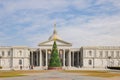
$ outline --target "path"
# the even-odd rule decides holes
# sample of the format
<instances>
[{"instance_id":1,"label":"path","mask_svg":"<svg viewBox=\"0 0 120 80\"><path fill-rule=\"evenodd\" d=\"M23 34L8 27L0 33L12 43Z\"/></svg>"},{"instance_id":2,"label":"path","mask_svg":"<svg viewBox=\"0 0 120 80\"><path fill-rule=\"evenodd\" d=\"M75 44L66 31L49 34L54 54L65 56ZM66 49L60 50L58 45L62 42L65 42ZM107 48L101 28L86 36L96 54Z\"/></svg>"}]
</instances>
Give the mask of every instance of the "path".
<instances>
[{"instance_id":1,"label":"path","mask_svg":"<svg viewBox=\"0 0 120 80\"><path fill-rule=\"evenodd\" d=\"M106 80L104 78L92 77L87 76L83 76L76 74L69 73L65 73L57 71L48 71L50 72L40 73L35 74L31 74L28 76L17 77L5 78L0 78L0 80Z\"/></svg>"}]
</instances>

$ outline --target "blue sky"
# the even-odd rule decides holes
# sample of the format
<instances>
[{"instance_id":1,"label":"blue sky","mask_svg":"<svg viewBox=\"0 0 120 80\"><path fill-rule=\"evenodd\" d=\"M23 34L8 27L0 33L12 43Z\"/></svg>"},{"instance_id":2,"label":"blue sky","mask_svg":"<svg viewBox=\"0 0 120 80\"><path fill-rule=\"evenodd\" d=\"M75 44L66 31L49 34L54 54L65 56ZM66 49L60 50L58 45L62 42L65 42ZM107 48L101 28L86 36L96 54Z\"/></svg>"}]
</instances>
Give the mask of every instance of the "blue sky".
<instances>
[{"instance_id":1,"label":"blue sky","mask_svg":"<svg viewBox=\"0 0 120 80\"><path fill-rule=\"evenodd\" d=\"M49 36L52 35L54 22L55 23L57 24L57 29L58 33L63 40L73 43L73 47L88 46L119 46L120 44L120 0L0 0L0 46L13 46L18 45L16 46L23 45L33 47L37 47L38 43L48 40Z\"/></svg>"}]
</instances>

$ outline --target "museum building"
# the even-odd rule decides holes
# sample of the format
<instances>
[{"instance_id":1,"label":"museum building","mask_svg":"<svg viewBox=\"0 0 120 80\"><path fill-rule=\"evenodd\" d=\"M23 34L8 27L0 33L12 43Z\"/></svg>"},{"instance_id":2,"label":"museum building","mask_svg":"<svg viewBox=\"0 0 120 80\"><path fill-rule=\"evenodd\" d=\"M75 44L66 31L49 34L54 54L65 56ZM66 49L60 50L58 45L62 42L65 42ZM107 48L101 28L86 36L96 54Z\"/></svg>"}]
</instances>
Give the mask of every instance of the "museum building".
<instances>
[{"instance_id":1,"label":"museum building","mask_svg":"<svg viewBox=\"0 0 120 80\"><path fill-rule=\"evenodd\" d=\"M61 38L59 36L57 33L56 29L55 27L52 35L51 35L47 41L42 42L38 44L38 48L32 48L24 46L1 46L0 49L0 70L30 70L28 69L41 70L48 69L48 67L51 55L52 47L52 46L54 42L54 37L56 40L56 41L58 49L60 59L62 64L62 68L65 69L72 69L89 68L96 68L107 69L107 67L120 67L120 46L83 46L79 48L72 48L72 43L65 41Z\"/></svg>"}]
</instances>

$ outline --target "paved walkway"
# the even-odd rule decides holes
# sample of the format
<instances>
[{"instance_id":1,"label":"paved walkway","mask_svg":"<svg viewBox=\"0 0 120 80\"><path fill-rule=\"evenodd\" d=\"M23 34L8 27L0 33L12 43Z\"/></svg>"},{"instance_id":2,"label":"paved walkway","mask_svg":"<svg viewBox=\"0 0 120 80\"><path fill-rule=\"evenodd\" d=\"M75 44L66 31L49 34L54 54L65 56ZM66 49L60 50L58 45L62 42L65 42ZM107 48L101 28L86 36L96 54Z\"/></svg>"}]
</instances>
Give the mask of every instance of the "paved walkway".
<instances>
[{"instance_id":1,"label":"paved walkway","mask_svg":"<svg viewBox=\"0 0 120 80\"><path fill-rule=\"evenodd\" d=\"M48 71L50 72L40 73L35 74L31 74L28 76L17 77L5 78L0 78L0 80L105 80L107 79L95 77L83 76L77 74L67 73L60 72L56 71Z\"/></svg>"}]
</instances>

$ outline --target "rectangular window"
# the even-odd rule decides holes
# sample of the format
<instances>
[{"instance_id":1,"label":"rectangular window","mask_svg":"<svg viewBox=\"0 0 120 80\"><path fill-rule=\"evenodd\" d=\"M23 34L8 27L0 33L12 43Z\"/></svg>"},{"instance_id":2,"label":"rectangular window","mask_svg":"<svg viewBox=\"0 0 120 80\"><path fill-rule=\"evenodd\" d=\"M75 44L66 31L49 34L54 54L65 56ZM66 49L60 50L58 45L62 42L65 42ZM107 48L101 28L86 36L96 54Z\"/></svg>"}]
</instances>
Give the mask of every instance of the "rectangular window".
<instances>
[{"instance_id":1,"label":"rectangular window","mask_svg":"<svg viewBox=\"0 0 120 80\"><path fill-rule=\"evenodd\" d=\"M20 49L19 54L19 56L22 56L22 51Z\"/></svg>"},{"instance_id":2,"label":"rectangular window","mask_svg":"<svg viewBox=\"0 0 120 80\"><path fill-rule=\"evenodd\" d=\"M119 58L120 54L119 51L116 51L116 58Z\"/></svg>"},{"instance_id":3,"label":"rectangular window","mask_svg":"<svg viewBox=\"0 0 120 80\"><path fill-rule=\"evenodd\" d=\"M2 52L2 56L6 55L5 54L3 50Z\"/></svg>"},{"instance_id":4,"label":"rectangular window","mask_svg":"<svg viewBox=\"0 0 120 80\"><path fill-rule=\"evenodd\" d=\"M99 57L103 57L103 51L100 51L99 53Z\"/></svg>"},{"instance_id":5,"label":"rectangular window","mask_svg":"<svg viewBox=\"0 0 120 80\"><path fill-rule=\"evenodd\" d=\"M8 51L8 56L10 56L10 51Z\"/></svg>"},{"instance_id":6,"label":"rectangular window","mask_svg":"<svg viewBox=\"0 0 120 80\"><path fill-rule=\"evenodd\" d=\"M89 51L88 54L90 56L92 56L92 51Z\"/></svg>"},{"instance_id":7,"label":"rectangular window","mask_svg":"<svg viewBox=\"0 0 120 80\"><path fill-rule=\"evenodd\" d=\"M105 51L105 56L107 59L108 55L108 51Z\"/></svg>"},{"instance_id":8,"label":"rectangular window","mask_svg":"<svg viewBox=\"0 0 120 80\"><path fill-rule=\"evenodd\" d=\"M111 51L111 57L114 57L114 51Z\"/></svg>"},{"instance_id":9,"label":"rectangular window","mask_svg":"<svg viewBox=\"0 0 120 80\"><path fill-rule=\"evenodd\" d=\"M92 60L90 60L88 61L89 65L92 65Z\"/></svg>"},{"instance_id":10,"label":"rectangular window","mask_svg":"<svg viewBox=\"0 0 120 80\"><path fill-rule=\"evenodd\" d=\"M20 59L19 61L19 65L21 65L22 64L22 60Z\"/></svg>"}]
</instances>

